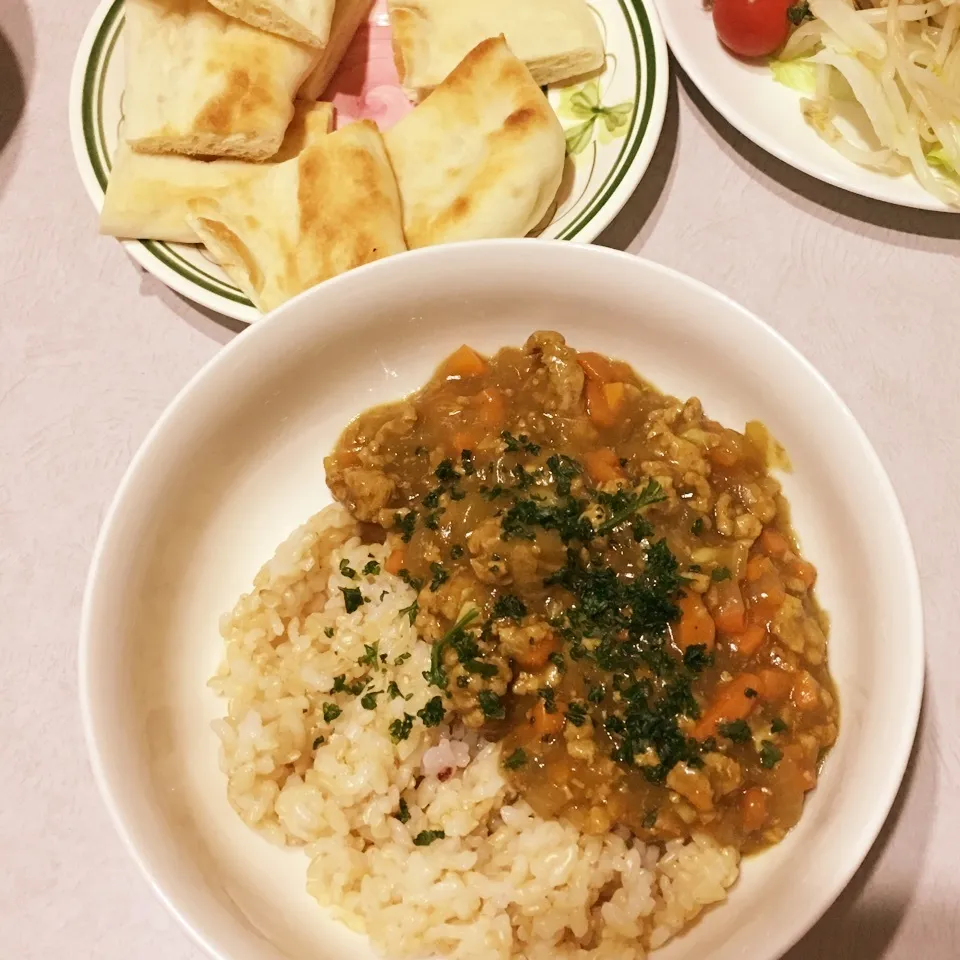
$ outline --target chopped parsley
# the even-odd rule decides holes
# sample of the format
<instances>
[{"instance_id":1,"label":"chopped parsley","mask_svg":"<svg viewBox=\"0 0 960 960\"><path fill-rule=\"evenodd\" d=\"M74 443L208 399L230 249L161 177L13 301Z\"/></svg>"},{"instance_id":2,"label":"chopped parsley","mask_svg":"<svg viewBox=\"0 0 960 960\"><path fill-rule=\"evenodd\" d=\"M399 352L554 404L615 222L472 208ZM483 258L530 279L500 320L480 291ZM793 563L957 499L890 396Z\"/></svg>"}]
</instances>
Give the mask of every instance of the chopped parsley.
<instances>
[{"instance_id":1,"label":"chopped parsley","mask_svg":"<svg viewBox=\"0 0 960 960\"><path fill-rule=\"evenodd\" d=\"M357 575L355 570L351 568L346 558L340 560L339 571L341 575L349 579L356 579Z\"/></svg>"},{"instance_id":2,"label":"chopped parsley","mask_svg":"<svg viewBox=\"0 0 960 960\"><path fill-rule=\"evenodd\" d=\"M365 601L359 587L350 588L342 588L341 586L340 590L344 598L345 609L348 614L354 612L362 606Z\"/></svg>"},{"instance_id":3,"label":"chopped parsley","mask_svg":"<svg viewBox=\"0 0 960 960\"><path fill-rule=\"evenodd\" d=\"M424 520L424 525L429 529L433 531L439 530L441 515L445 512L445 508L440 508L429 513Z\"/></svg>"},{"instance_id":4,"label":"chopped parsley","mask_svg":"<svg viewBox=\"0 0 960 960\"><path fill-rule=\"evenodd\" d=\"M711 575L711 580L714 582L720 582L731 579L731 571L725 566L720 566L712 570Z\"/></svg>"},{"instance_id":5,"label":"chopped parsley","mask_svg":"<svg viewBox=\"0 0 960 960\"><path fill-rule=\"evenodd\" d=\"M469 476L475 474L475 468L473 462L473 453L469 450L461 450L461 464L465 475Z\"/></svg>"},{"instance_id":6,"label":"chopped parsley","mask_svg":"<svg viewBox=\"0 0 960 960\"><path fill-rule=\"evenodd\" d=\"M450 550L450 555L453 560L457 560L463 557L465 552L464 547L459 544L454 544Z\"/></svg>"},{"instance_id":7,"label":"chopped parsley","mask_svg":"<svg viewBox=\"0 0 960 960\"><path fill-rule=\"evenodd\" d=\"M702 517L698 517L691 526L690 530L693 535L698 536L702 534L704 527L704 521Z\"/></svg>"},{"instance_id":8,"label":"chopped parsley","mask_svg":"<svg viewBox=\"0 0 960 960\"><path fill-rule=\"evenodd\" d=\"M537 694L544 702L544 706L545 712L551 714L555 713L557 709L555 699L556 690L553 687L547 686L538 689Z\"/></svg>"},{"instance_id":9,"label":"chopped parsley","mask_svg":"<svg viewBox=\"0 0 960 960\"><path fill-rule=\"evenodd\" d=\"M431 728L437 726L443 722L445 715L445 710L441 696L435 696L420 710L417 712L417 716L421 719L425 727Z\"/></svg>"},{"instance_id":10,"label":"chopped parsley","mask_svg":"<svg viewBox=\"0 0 960 960\"><path fill-rule=\"evenodd\" d=\"M333 638L335 631L333 627L327 627L324 631L325 636L329 638Z\"/></svg>"},{"instance_id":11,"label":"chopped parsley","mask_svg":"<svg viewBox=\"0 0 960 960\"><path fill-rule=\"evenodd\" d=\"M656 808L646 812L640 825L645 829L652 829L655 827L658 817L658 811Z\"/></svg>"},{"instance_id":12,"label":"chopped parsley","mask_svg":"<svg viewBox=\"0 0 960 960\"><path fill-rule=\"evenodd\" d=\"M454 489L450 491L450 497L452 501L459 501L464 500L467 494L462 490L458 489Z\"/></svg>"},{"instance_id":13,"label":"chopped parsley","mask_svg":"<svg viewBox=\"0 0 960 960\"><path fill-rule=\"evenodd\" d=\"M342 711L340 707L334 703L328 702L323 704L322 710L325 723L331 723L341 715Z\"/></svg>"},{"instance_id":14,"label":"chopped parsley","mask_svg":"<svg viewBox=\"0 0 960 960\"><path fill-rule=\"evenodd\" d=\"M399 666L411 658L412 654L408 651L398 656L394 661L394 665ZM407 611L401 611L402 613Z\"/></svg>"},{"instance_id":15,"label":"chopped parsley","mask_svg":"<svg viewBox=\"0 0 960 960\"><path fill-rule=\"evenodd\" d=\"M442 482L456 483L460 479L460 475L455 471L453 460L448 458L443 460L437 467L435 471L435 476Z\"/></svg>"},{"instance_id":16,"label":"chopped parsley","mask_svg":"<svg viewBox=\"0 0 960 960\"><path fill-rule=\"evenodd\" d=\"M587 700L591 703L597 705L603 702L605 695L605 690L602 684L598 684L590 688L587 694Z\"/></svg>"},{"instance_id":17,"label":"chopped parsley","mask_svg":"<svg viewBox=\"0 0 960 960\"><path fill-rule=\"evenodd\" d=\"M588 713L585 705L577 701L571 701L567 708L566 715L566 719L575 726L579 727L583 726L587 719Z\"/></svg>"},{"instance_id":18,"label":"chopped parsley","mask_svg":"<svg viewBox=\"0 0 960 960\"><path fill-rule=\"evenodd\" d=\"M414 846L430 846L434 841L446 838L444 830L423 830L413 840Z\"/></svg>"},{"instance_id":19,"label":"chopped parsley","mask_svg":"<svg viewBox=\"0 0 960 960\"><path fill-rule=\"evenodd\" d=\"M598 536L602 536L610 532L630 518L635 513L644 507L664 501L666 497L660 484L655 480L651 479L639 493L631 493L621 490L614 494L600 494L597 500L607 507L612 515L597 528L596 532Z\"/></svg>"},{"instance_id":20,"label":"chopped parsley","mask_svg":"<svg viewBox=\"0 0 960 960\"><path fill-rule=\"evenodd\" d=\"M404 824L408 822L410 818L410 814L407 802L404 798L401 798L398 806L398 812L394 815L397 820Z\"/></svg>"},{"instance_id":21,"label":"chopped parsley","mask_svg":"<svg viewBox=\"0 0 960 960\"><path fill-rule=\"evenodd\" d=\"M775 734L785 732L788 728L788 726L784 720L779 717L775 717L771 722L771 732Z\"/></svg>"},{"instance_id":22,"label":"chopped parsley","mask_svg":"<svg viewBox=\"0 0 960 960\"><path fill-rule=\"evenodd\" d=\"M408 569L402 568L398 573L399 578L414 590L419 592L423 585L423 581L422 580L411 575Z\"/></svg>"},{"instance_id":23,"label":"chopped parsley","mask_svg":"<svg viewBox=\"0 0 960 960\"><path fill-rule=\"evenodd\" d=\"M444 584L449 578L449 572L439 563L433 561L430 565L432 577L430 584L430 588L431 592L436 592L442 584Z\"/></svg>"},{"instance_id":24,"label":"chopped parsley","mask_svg":"<svg viewBox=\"0 0 960 960\"><path fill-rule=\"evenodd\" d=\"M428 509L433 509L439 506L441 496L444 492L444 487L441 486L431 491L423 499L421 504Z\"/></svg>"},{"instance_id":25,"label":"chopped parsley","mask_svg":"<svg viewBox=\"0 0 960 960\"><path fill-rule=\"evenodd\" d=\"M510 594L501 594L497 599L494 605L492 615L493 619L506 619L519 620L527 614L527 608L523 601L517 596Z\"/></svg>"},{"instance_id":26,"label":"chopped parsley","mask_svg":"<svg viewBox=\"0 0 960 960\"><path fill-rule=\"evenodd\" d=\"M504 718L506 714L505 709L500 697L492 691L488 690L483 690L479 692L477 699L485 718L493 720L499 720Z\"/></svg>"},{"instance_id":27,"label":"chopped parsley","mask_svg":"<svg viewBox=\"0 0 960 960\"><path fill-rule=\"evenodd\" d=\"M503 766L509 770L514 770L518 769L526 764L528 759L526 752L521 748L516 748L503 762Z\"/></svg>"},{"instance_id":28,"label":"chopped parsley","mask_svg":"<svg viewBox=\"0 0 960 960\"><path fill-rule=\"evenodd\" d=\"M694 673L700 673L708 667L712 665L714 661L714 655L707 652L707 646L704 644L693 644L686 648L683 655L683 661L686 668Z\"/></svg>"},{"instance_id":29,"label":"chopped parsley","mask_svg":"<svg viewBox=\"0 0 960 960\"><path fill-rule=\"evenodd\" d=\"M406 700L411 699L413 695L411 694L404 696L401 691L396 681L390 681L387 688L387 693L391 700L402 698Z\"/></svg>"},{"instance_id":30,"label":"chopped parsley","mask_svg":"<svg viewBox=\"0 0 960 960\"><path fill-rule=\"evenodd\" d=\"M503 487L499 485L495 485L494 487L486 489L481 488L481 493L483 494L484 498L491 502L503 495L505 491Z\"/></svg>"},{"instance_id":31,"label":"chopped parsley","mask_svg":"<svg viewBox=\"0 0 960 960\"><path fill-rule=\"evenodd\" d=\"M762 740L759 751L759 758L761 766L767 769L772 769L782 759L783 755L782 751L775 746L770 740Z\"/></svg>"},{"instance_id":32,"label":"chopped parsley","mask_svg":"<svg viewBox=\"0 0 960 960\"><path fill-rule=\"evenodd\" d=\"M407 607L401 609L399 612L401 616L407 615L411 626L413 626L419 613L419 607L418 600L415 599L412 604ZM409 654L404 655L409 657Z\"/></svg>"},{"instance_id":33,"label":"chopped parsley","mask_svg":"<svg viewBox=\"0 0 960 960\"><path fill-rule=\"evenodd\" d=\"M319 736L313 741L312 748L313 750L317 750L319 746L325 742L325 738L323 736Z\"/></svg>"},{"instance_id":34,"label":"chopped parsley","mask_svg":"<svg viewBox=\"0 0 960 960\"><path fill-rule=\"evenodd\" d=\"M752 736L751 729L744 719L739 719L726 723L717 723L717 730L721 735L734 742L742 744L749 742Z\"/></svg>"},{"instance_id":35,"label":"chopped parsley","mask_svg":"<svg viewBox=\"0 0 960 960\"><path fill-rule=\"evenodd\" d=\"M749 687L744 689L744 696L749 699L757 698L758 694L758 690Z\"/></svg>"},{"instance_id":36,"label":"chopped parsley","mask_svg":"<svg viewBox=\"0 0 960 960\"><path fill-rule=\"evenodd\" d=\"M416 511L411 510L405 514L396 513L394 517L394 526L400 531L403 542L408 543L412 538L416 526L417 518Z\"/></svg>"},{"instance_id":37,"label":"chopped parsley","mask_svg":"<svg viewBox=\"0 0 960 960\"><path fill-rule=\"evenodd\" d=\"M389 730L391 738L394 743L398 743L407 739L413 727L414 717L409 714L404 713L403 719L394 719L389 726Z\"/></svg>"},{"instance_id":38,"label":"chopped parsley","mask_svg":"<svg viewBox=\"0 0 960 960\"><path fill-rule=\"evenodd\" d=\"M352 681L348 684L344 675L337 675L334 679L333 693L345 692L353 696L359 695L368 683L368 677L363 677Z\"/></svg>"},{"instance_id":39,"label":"chopped parsley","mask_svg":"<svg viewBox=\"0 0 960 960\"><path fill-rule=\"evenodd\" d=\"M547 460L547 466L553 476L558 495L565 497L570 495L572 481L583 472L582 465L577 461L562 454L550 456Z\"/></svg>"},{"instance_id":40,"label":"chopped parsley","mask_svg":"<svg viewBox=\"0 0 960 960\"><path fill-rule=\"evenodd\" d=\"M562 673L566 672L567 666L563 654L558 651L555 651L548 656L548 660Z\"/></svg>"},{"instance_id":41,"label":"chopped parsley","mask_svg":"<svg viewBox=\"0 0 960 960\"><path fill-rule=\"evenodd\" d=\"M529 436L522 434L515 438L509 431L503 431L500 435L506 446L506 452L514 453L524 451L533 456L539 455L541 449L540 446L530 441Z\"/></svg>"},{"instance_id":42,"label":"chopped parsley","mask_svg":"<svg viewBox=\"0 0 960 960\"><path fill-rule=\"evenodd\" d=\"M448 645L456 648L468 640L465 628L479 616L479 610L473 609L465 614L438 642L434 644L431 653L431 669L422 673L428 683L445 690L447 686L447 678L443 663L443 655ZM461 661L465 658L460 655Z\"/></svg>"},{"instance_id":43,"label":"chopped parsley","mask_svg":"<svg viewBox=\"0 0 960 960\"><path fill-rule=\"evenodd\" d=\"M367 710L376 710L377 702L376 698L384 691L371 691L363 696L360 702L362 707Z\"/></svg>"},{"instance_id":44,"label":"chopped parsley","mask_svg":"<svg viewBox=\"0 0 960 960\"><path fill-rule=\"evenodd\" d=\"M357 663L360 665L376 666L379 655L379 641L375 641L373 645L364 644L365 654L358 659Z\"/></svg>"}]
</instances>

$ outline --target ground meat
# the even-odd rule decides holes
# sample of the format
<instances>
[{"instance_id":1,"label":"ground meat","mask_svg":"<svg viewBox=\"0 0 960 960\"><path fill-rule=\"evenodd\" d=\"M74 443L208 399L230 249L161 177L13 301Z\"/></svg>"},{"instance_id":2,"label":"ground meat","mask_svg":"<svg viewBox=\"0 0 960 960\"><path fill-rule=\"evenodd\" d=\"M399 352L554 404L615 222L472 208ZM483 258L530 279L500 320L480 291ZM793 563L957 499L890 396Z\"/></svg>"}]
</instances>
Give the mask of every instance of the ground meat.
<instances>
[{"instance_id":1,"label":"ground meat","mask_svg":"<svg viewBox=\"0 0 960 960\"><path fill-rule=\"evenodd\" d=\"M550 388L556 399L554 407L557 411L570 413L580 409L585 380L585 375L577 360L576 351L566 345L564 338L559 333L538 331L528 339L525 348L527 353L538 355L548 372Z\"/></svg>"},{"instance_id":2,"label":"ground meat","mask_svg":"<svg viewBox=\"0 0 960 960\"><path fill-rule=\"evenodd\" d=\"M395 492L395 482L382 471L366 467L347 467L339 471L332 469L328 462L327 467L328 484L335 498L349 508L355 518L361 521L376 521L381 509L385 507Z\"/></svg>"}]
</instances>

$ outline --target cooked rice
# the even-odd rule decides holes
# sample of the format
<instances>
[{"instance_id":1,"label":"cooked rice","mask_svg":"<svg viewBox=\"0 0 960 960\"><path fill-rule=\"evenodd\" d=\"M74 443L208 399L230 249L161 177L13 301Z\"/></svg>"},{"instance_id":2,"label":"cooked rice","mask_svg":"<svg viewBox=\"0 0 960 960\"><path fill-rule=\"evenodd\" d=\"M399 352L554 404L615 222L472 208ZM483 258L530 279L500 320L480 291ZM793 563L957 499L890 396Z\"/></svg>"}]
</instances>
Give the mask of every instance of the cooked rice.
<instances>
[{"instance_id":1,"label":"cooked rice","mask_svg":"<svg viewBox=\"0 0 960 960\"><path fill-rule=\"evenodd\" d=\"M211 686L230 702L226 718L213 724L222 742L221 766L228 778L228 799L244 821L275 843L305 845L310 857L307 890L352 929L366 932L382 952L398 958L442 954L459 960L642 957L691 923L705 906L722 901L738 874L738 854L704 835L660 846L643 844L621 829L601 836L587 835L564 821L543 820L510 791L500 769L500 748L455 723L429 728L415 720L408 739L393 743L390 722L415 714L436 694L421 674L429 668L431 645L419 640L405 611L417 597L404 581L387 573L361 574L371 560L383 567L388 551L385 546L361 544L355 524L342 508L331 506L294 533L256 577L253 588L220 623L227 654ZM378 695L374 709L365 709L359 696L332 692L338 675L347 682L372 673L377 682L369 689L386 691L392 680L409 700ZM367 603L348 615L341 589L359 587ZM445 838L417 847L412 840L423 830L444 830ZM331 722L324 721L323 704L335 704L343 711ZM402 796L410 813L406 824L396 818ZM341 562L358 574L355 580L340 574Z\"/></svg>"}]
</instances>

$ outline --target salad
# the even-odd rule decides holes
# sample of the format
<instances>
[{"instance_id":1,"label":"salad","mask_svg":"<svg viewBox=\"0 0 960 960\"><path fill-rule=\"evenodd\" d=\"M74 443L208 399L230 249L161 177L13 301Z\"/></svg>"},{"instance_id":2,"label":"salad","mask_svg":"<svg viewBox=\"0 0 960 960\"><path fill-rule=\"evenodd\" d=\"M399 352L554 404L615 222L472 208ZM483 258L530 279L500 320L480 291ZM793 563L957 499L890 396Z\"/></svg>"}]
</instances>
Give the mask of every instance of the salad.
<instances>
[{"instance_id":1,"label":"salad","mask_svg":"<svg viewBox=\"0 0 960 960\"><path fill-rule=\"evenodd\" d=\"M960 206L960 0L713 0L712 13L719 39L732 53L749 58L768 57L776 80L805 94L800 105L806 120L825 141L854 163L893 175L913 173L926 190L946 204Z\"/></svg>"}]
</instances>

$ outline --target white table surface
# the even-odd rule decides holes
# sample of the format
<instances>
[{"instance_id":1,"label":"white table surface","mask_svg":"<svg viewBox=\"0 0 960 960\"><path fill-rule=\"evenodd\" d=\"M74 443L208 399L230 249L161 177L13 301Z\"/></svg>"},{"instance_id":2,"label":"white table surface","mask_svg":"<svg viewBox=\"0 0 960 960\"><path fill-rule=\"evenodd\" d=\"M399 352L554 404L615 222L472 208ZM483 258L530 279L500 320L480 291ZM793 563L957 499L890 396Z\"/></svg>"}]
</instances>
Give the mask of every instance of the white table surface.
<instances>
[{"instance_id":1,"label":"white table surface","mask_svg":"<svg viewBox=\"0 0 960 960\"><path fill-rule=\"evenodd\" d=\"M101 517L135 448L173 395L236 331L191 307L138 269L116 242L98 237L94 215L74 168L67 137L66 104L70 64L94 0L0 0L0 601L3 654L0 670L0 748L5 786L0 792L0 958L67 958L71 960L198 960L202 955L155 899L116 839L90 775L81 736L76 695L76 641L82 584ZM917 747L898 803L868 861L832 910L791 953L787 960L956 960L960 955L960 484L960 382L960 217L916 213L853 198L802 176L760 153L710 111L684 78L673 82L664 136L648 177L603 241L687 272L737 299L772 323L826 375L858 416L888 469L905 509L922 576L928 648L926 701Z\"/></svg>"}]
</instances>

